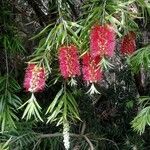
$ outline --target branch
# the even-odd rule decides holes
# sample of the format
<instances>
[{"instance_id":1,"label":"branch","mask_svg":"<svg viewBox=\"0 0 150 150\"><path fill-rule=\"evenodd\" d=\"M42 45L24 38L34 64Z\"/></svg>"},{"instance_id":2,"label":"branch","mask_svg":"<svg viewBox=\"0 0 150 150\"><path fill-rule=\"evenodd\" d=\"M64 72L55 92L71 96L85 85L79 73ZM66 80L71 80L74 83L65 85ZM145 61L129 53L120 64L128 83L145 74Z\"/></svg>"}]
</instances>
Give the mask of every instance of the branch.
<instances>
[{"instance_id":1,"label":"branch","mask_svg":"<svg viewBox=\"0 0 150 150\"><path fill-rule=\"evenodd\" d=\"M118 150L119 150L119 148L115 142L109 139L104 138L100 138L97 140L103 141L101 140L107 141L113 143L113 144L117 149Z\"/></svg>"},{"instance_id":2,"label":"branch","mask_svg":"<svg viewBox=\"0 0 150 150\"><path fill-rule=\"evenodd\" d=\"M94 150L93 144L92 143L86 135L83 135L83 136L89 145L91 150Z\"/></svg>"},{"instance_id":3,"label":"branch","mask_svg":"<svg viewBox=\"0 0 150 150\"><path fill-rule=\"evenodd\" d=\"M81 131L82 136L83 135L85 131L86 127L86 122L84 120L83 125Z\"/></svg>"},{"instance_id":4,"label":"branch","mask_svg":"<svg viewBox=\"0 0 150 150\"><path fill-rule=\"evenodd\" d=\"M92 143L89 138L85 135L79 134L70 133L70 135L69 133L70 137L84 138L89 145L90 146L90 150L94 150L94 147ZM39 138L49 138L63 136L63 134L61 133L55 133L53 134L40 134ZM113 143L113 145L117 148L115 149L119 150L119 148L115 142L109 139L103 138L97 138L97 140L101 141L105 140L103 141L107 141Z\"/></svg>"},{"instance_id":5,"label":"branch","mask_svg":"<svg viewBox=\"0 0 150 150\"><path fill-rule=\"evenodd\" d=\"M90 150L94 150L94 147L92 143L86 135L78 134L71 133L69 134L71 137L84 138L89 145L90 146ZM63 134L61 133L56 133L52 134L40 134L40 136L38 137L43 138L47 138L56 137L63 136Z\"/></svg>"}]
</instances>

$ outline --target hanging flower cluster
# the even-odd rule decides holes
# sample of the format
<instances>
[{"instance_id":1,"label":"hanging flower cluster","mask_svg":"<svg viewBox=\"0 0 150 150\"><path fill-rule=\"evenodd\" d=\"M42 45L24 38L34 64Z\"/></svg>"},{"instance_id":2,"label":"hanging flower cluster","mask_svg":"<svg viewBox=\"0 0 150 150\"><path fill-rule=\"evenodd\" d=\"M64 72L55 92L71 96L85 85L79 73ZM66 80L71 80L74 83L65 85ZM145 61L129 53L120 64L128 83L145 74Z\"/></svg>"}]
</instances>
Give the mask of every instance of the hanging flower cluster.
<instances>
[{"instance_id":1,"label":"hanging flower cluster","mask_svg":"<svg viewBox=\"0 0 150 150\"><path fill-rule=\"evenodd\" d=\"M124 36L121 42L121 53L124 55L131 55L136 49L136 43L135 39L136 41L136 36L134 32L130 31L129 33Z\"/></svg>"},{"instance_id":2,"label":"hanging flower cluster","mask_svg":"<svg viewBox=\"0 0 150 150\"><path fill-rule=\"evenodd\" d=\"M90 52L85 53L82 57L82 66L81 68L83 76L83 80L88 84L86 85L90 85L90 88L87 93L93 94L95 93L99 93L100 95L99 91L95 88L95 83L97 83L103 79L103 73L101 69L104 66L109 66L109 62L105 61L105 57L113 57L116 43L116 35L113 28L111 24L97 25L97 24L93 26L92 27L90 33ZM35 92L39 92L44 90L46 78L46 75L45 68L37 66L36 64L28 64L27 68L26 69L24 83L24 87L27 91L32 93L32 95L30 99L24 104L20 107L24 107L25 104L27 104L26 110L24 111L23 118L26 116L29 118L33 115L37 118L38 118L42 121L43 121L39 114L41 108L36 101L36 99L34 95ZM72 84L76 84L74 77L81 75L80 70L80 66L77 47L73 44L69 44L71 45L64 45L60 47L58 51L59 67L61 74L64 78L65 79L71 78L71 82ZM136 37L134 32L130 32L122 38L121 49L122 54L126 55L127 54L132 54L135 50L136 49L135 40ZM65 117L62 117L63 122L63 140L65 148L67 150L70 148L69 121L68 123L67 109L63 112L65 112ZM64 101L60 101L63 102L63 103L58 103L58 107L56 107L60 109L60 112L62 112L61 110L64 104L63 105ZM56 95L57 100L61 95L63 91L63 90ZM49 111L52 112L54 107L54 103L52 103L52 109ZM57 117L53 115L53 121ZM59 104L61 104L61 109L59 108ZM66 105L64 106L69 108L69 103L68 106ZM76 105L73 105L75 108L76 109ZM71 111L70 115L73 112ZM67 97L66 95L65 93L65 97ZM67 119L64 121L63 119Z\"/></svg>"},{"instance_id":3,"label":"hanging flower cluster","mask_svg":"<svg viewBox=\"0 0 150 150\"><path fill-rule=\"evenodd\" d=\"M116 36L112 26L108 24L104 24L106 25L94 25L91 30L90 35L90 46L91 56L94 57L98 56L100 55L101 57L106 56L112 57L114 53L115 45L115 36Z\"/></svg>"},{"instance_id":4,"label":"hanging flower cluster","mask_svg":"<svg viewBox=\"0 0 150 150\"><path fill-rule=\"evenodd\" d=\"M91 86L88 92L89 94L99 93L96 89L94 85L94 83L98 83L97 82L102 80L102 77L101 64L105 66L109 64L105 59L105 56L111 57L114 55L115 43L116 45L115 39L116 35L113 28L110 24L107 24L103 25L95 25L91 28L90 37L90 53L87 53L83 56L82 61L82 66L83 78L88 84L91 83Z\"/></svg>"},{"instance_id":5,"label":"hanging flower cluster","mask_svg":"<svg viewBox=\"0 0 150 150\"><path fill-rule=\"evenodd\" d=\"M60 69L61 73L64 78L79 76L80 74L80 67L78 58L77 47L73 45L68 45L70 46L63 46L59 48L59 57L58 55L59 59Z\"/></svg>"},{"instance_id":6,"label":"hanging flower cluster","mask_svg":"<svg viewBox=\"0 0 150 150\"><path fill-rule=\"evenodd\" d=\"M27 68L26 69L24 81L24 87L26 90L26 91L34 93L37 92L43 91L45 86L45 82L46 78L45 69L34 64L28 64Z\"/></svg>"},{"instance_id":7,"label":"hanging flower cluster","mask_svg":"<svg viewBox=\"0 0 150 150\"><path fill-rule=\"evenodd\" d=\"M100 57L98 56L94 58L93 59L89 53L87 53L83 55L82 60L82 68L83 78L86 82L87 80L87 83L96 83L102 79L102 71L100 69L99 65Z\"/></svg>"}]
</instances>

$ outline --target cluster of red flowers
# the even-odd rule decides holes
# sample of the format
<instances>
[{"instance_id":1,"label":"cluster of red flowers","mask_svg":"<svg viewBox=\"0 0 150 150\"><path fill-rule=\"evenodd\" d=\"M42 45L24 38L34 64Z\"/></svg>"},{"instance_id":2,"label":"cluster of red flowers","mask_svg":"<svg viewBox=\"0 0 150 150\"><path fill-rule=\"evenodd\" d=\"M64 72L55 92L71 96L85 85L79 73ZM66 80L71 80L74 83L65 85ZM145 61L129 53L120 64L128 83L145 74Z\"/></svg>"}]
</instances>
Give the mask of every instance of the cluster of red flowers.
<instances>
[{"instance_id":1,"label":"cluster of red flowers","mask_svg":"<svg viewBox=\"0 0 150 150\"><path fill-rule=\"evenodd\" d=\"M136 49L136 43L135 39L136 41L136 36L134 32L130 31L132 32L128 32L123 38L121 42L121 53L124 55L131 55Z\"/></svg>"},{"instance_id":2,"label":"cluster of red flowers","mask_svg":"<svg viewBox=\"0 0 150 150\"><path fill-rule=\"evenodd\" d=\"M64 78L73 77L80 75L80 70L78 56L77 47L73 45L68 45L70 46L63 46L59 48L59 57L58 55L59 59L60 69L61 73Z\"/></svg>"},{"instance_id":3,"label":"cluster of red flowers","mask_svg":"<svg viewBox=\"0 0 150 150\"><path fill-rule=\"evenodd\" d=\"M91 56L94 57L98 56L99 54L102 58L102 56L107 56L112 57L114 53L115 43L116 39L115 41L115 33L112 26L107 24L101 26L99 25L94 25L91 30L90 37L90 44Z\"/></svg>"},{"instance_id":4,"label":"cluster of red flowers","mask_svg":"<svg viewBox=\"0 0 150 150\"><path fill-rule=\"evenodd\" d=\"M111 25L109 25L107 24L102 26L98 25L94 25L91 30L90 37L90 53L86 53L82 58L82 67L83 79L89 83L94 83L100 81L102 78L102 72L100 68L100 58L107 56L112 57L114 53L115 43L115 33ZM59 59L60 69L61 73L64 78L72 77L80 75L79 62L77 53L77 49L75 46L71 45L72 46L63 46L59 48Z\"/></svg>"},{"instance_id":5,"label":"cluster of red flowers","mask_svg":"<svg viewBox=\"0 0 150 150\"><path fill-rule=\"evenodd\" d=\"M45 73L45 69L34 64L28 64L27 68L26 69L25 77L24 82L24 87L26 90L26 91L34 93L37 92L43 91L45 86L45 81L46 77Z\"/></svg>"},{"instance_id":6,"label":"cluster of red flowers","mask_svg":"<svg viewBox=\"0 0 150 150\"><path fill-rule=\"evenodd\" d=\"M95 83L101 80L102 78L102 73L100 65L101 58L106 57L104 56L111 57L114 55L114 51L116 42L115 43L116 39L115 40L116 35L113 28L110 24L107 24L103 25L95 25L91 28L90 37L90 51L83 55L82 60L82 68L83 80L87 82L88 83ZM81 74L80 71L80 66L77 47L75 45L71 44L72 45L65 45L60 47L59 50L58 54L60 71L61 71L61 75L66 79L72 77L78 76ZM26 70L25 78L24 83L24 87L27 91L34 92L38 92L43 90L45 85L45 69L34 64L29 64ZM129 32L128 34L123 37L121 44L121 53L124 55L128 54L132 54L135 50L136 49L135 40L136 37L134 32Z\"/></svg>"},{"instance_id":7,"label":"cluster of red flowers","mask_svg":"<svg viewBox=\"0 0 150 150\"><path fill-rule=\"evenodd\" d=\"M93 59L89 53L87 53L83 55L82 60L82 66L83 78L86 82L87 80L87 83L95 83L101 80L102 78L102 71L100 69L99 65L100 57L98 56L94 58Z\"/></svg>"},{"instance_id":8,"label":"cluster of red flowers","mask_svg":"<svg viewBox=\"0 0 150 150\"><path fill-rule=\"evenodd\" d=\"M95 25L91 28L90 37L90 54L87 54L87 56L84 56L83 59L83 75L85 80L92 83L99 81L102 79L102 73L100 65L101 58L105 57L106 56L111 57L114 55L115 43L116 45L115 39L116 35L113 28L110 24L106 24L104 25Z\"/></svg>"}]
</instances>

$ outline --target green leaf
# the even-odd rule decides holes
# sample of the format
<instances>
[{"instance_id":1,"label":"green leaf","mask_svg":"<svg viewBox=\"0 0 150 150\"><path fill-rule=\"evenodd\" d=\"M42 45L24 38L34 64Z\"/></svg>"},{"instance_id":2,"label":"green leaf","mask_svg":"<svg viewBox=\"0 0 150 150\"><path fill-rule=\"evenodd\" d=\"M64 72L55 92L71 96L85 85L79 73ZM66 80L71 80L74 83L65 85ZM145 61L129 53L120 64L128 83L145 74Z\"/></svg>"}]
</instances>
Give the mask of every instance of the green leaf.
<instances>
[{"instance_id":1,"label":"green leaf","mask_svg":"<svg viewBox=\"0 0 150 150\"><path fill-rule=\"evenodd\" d=\"M51 69L49 60L47 58L43 59L45 60L46 67L49 72L50 73L51 73Z\"/></svg>"},{"instance_id":2,"label":"green leaf","mask_svg":"<svg viewBox=\"0 0 150 150\"><path fill-rule=\"evenodd\" d=\"M46 32L47 32L47 31L49 28L50 27L53 25L54 25L54 23L50 23L52 24L47 25L43 30L38 33L38 34L28 40L32 40L37 38L41 36Z\"/></svg>"},{"instance_id":3,"label":"green leaf","mask_svg":"<svg viewBox=\"0 0 150 150\"><path fill-rule=\"evenodd\" d=\"M1 144L0 142L0 150L9 150L9 143L10 143L12 138L9 138L9 141L8 139L5 143Z\"/></svg>"},{"instance_id":4,"label":"green leaf","mask_svg":"<svg viewBox=\"0 0 150 150\"><path fill-rule=\"evenodd\" d=\"M1 114L4 110L6 105L6 102L4 98L6 97L3 95L1 95L0 98L0 112Z\"/></svg>"},{"instance_id":5,"label":"green leaf","mask_svg":"<svg viewBox=\"0 0 150 150\"><path fill-rule=\"evenodd\" d=\"M77 105L77 104L74 98L71 93L68 92L67 97L68 95L68 99L70 103L73 107L74 109L72 110L76 110L74 111L78 112Z\"/></svg>"},{"instance_id":6,"label":"green leaf","mask_svg":"<svg viewBox=\"0 0 150 150\"><path fill-rule=\"evenodd\" d=\"M49 122L53 122L54 120L61 111L62 113L61 109L64 103L61 99L58 105L51 115L48 117L48 119L47 124Z\"/></svg>"},{"instance_id":7,"label":"green leaf","mask_svg":"<svg viewBox=\"0 0 150 150\"><path fill-rule=\"evenodd\" d=\"M53 101L48 108L46 112L46 114L51 113L56 105L58 100L62 94L63 90L63 87L57 94L54 99Z\"/></svg>"},{"instance_id":8,"label":"green leaf","mask_svg":"<svg viewBox=\"0 0 150 150\"><path fill-rule=\"evenodd\" d=\"M141 134L144 133L146 125L149 125L150 124L149 120L150 112L150 106L149 106L147 107L146 107L139 112L139 113L134 119L131 123L132 124L132 128L136 131Z\"/></svg>"}]
</instances>

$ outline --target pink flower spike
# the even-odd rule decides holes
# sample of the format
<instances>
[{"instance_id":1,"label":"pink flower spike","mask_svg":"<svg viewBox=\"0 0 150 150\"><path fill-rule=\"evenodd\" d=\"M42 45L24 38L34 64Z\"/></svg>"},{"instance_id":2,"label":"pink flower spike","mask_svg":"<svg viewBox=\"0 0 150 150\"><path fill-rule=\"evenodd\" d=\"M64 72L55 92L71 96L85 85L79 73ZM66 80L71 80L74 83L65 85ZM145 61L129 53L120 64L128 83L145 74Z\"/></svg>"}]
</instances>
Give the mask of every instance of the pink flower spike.
<instances>
[{"instance_id":1,"label":"pink flower spike","mask_svg":"<svg viewBox=\"0 0 150 150\"><path fill-rule=\"evenodd\" d=\"M34 93L36 92L40 92L44 90L46 77L45 70L43 67L38 67L37 65L33 64L28 64L27 69L26 67L24 82L24 87L26 90L26 91Z\"/></svg>"},{"instance_id":2,"label":"pink flower spike","mask_svg":"<svg viewBox=\"0 0 150 150\"><path fill-rule=\"evenodd\" d=\"M73 77L81 75L80 74L80 67L78 57L77 47L73 45L68 45L70 46L63 46L59 48L59 55L58 53L59 57L58 55L59 59L59 66L62 76L65 78Z\"/></svg>"},{"instance_id":3,"label":"pink flower spike","mask_svg":"<svg viewBox=\"0 0 150 150\"><path fill-rule=\"evenodd\" d=\"M89 53L87 53L83 55L82 60L82 66L83 80L87 81L88 85L90 83L96 83L101 80L102 80L102 72L99 65L100 59L100 57L98 56L94 58L93 59Z\"/></svg>"},{"instance_id":4,"label":"pink flower spike","mask_svg":"<svg viewBox=\"0 0 150 150\"><path fill-rule=\"evenodd\" d=\"M116 38L115 40L116 35L112 26L108 24L106 24L101 26L99 25L94 25L91 30L90 35L90 45L91 55L92 57L96 57L96 56L100 55L101 57L106 56L112 57L114 55L114 51L116 42Z\"/></svg>"}]
</instances>

